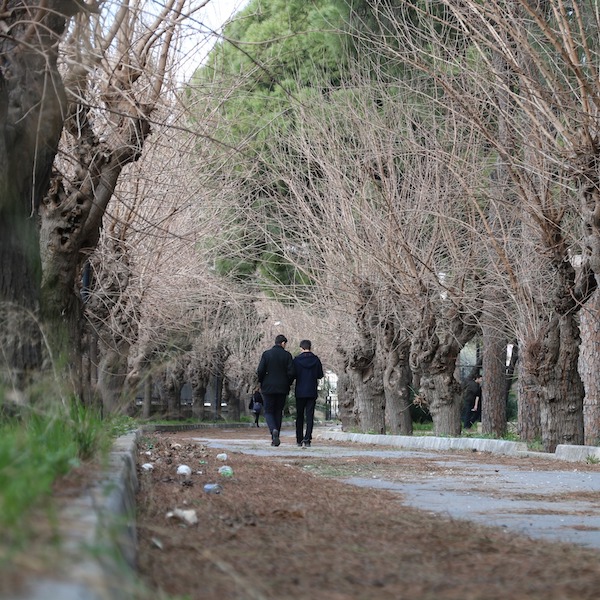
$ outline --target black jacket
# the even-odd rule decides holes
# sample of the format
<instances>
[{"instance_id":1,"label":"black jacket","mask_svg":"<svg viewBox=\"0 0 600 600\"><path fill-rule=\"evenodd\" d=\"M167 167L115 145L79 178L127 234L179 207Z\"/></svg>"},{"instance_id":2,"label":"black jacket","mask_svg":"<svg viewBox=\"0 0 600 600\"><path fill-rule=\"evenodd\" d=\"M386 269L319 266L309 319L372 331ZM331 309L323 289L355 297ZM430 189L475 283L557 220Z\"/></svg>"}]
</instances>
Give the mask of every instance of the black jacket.
<instances>
[{"instance_id":1,"label":"black jacket","mask_svg":"<svg viewBox=\"0 0 600 600\"><path fill-rule=\"evenodd\" d=\"M474 380L470 380L465 386L464 395L464 402L467 407L473 408L476 398L479 397L481 401L482 389L478 382Z\"/></svg>"},{"instance_id":2,"label":"black jacket","mask_svg":"<svg viewBox=\"0 0 600 600\"><path fill-rule=\"evenodd\" d=\"M323 367L319 358L309 351L302 352L293 359L296 376L296 381L295 394L296 398L317 398L318 394L317 388L318 380L324 377Z\"/></svg>"},{"instance_id":3,"label":"black jacket","mask_svg":"<svg viewBox=\"0 0 600 600\"><path fill-rule=\"evenodd\" d=\"M261 357L257 372L258 379L261 385L261 392L264 394L288 394L295 376L294 371L292 355L280 345L274 345L272 348L264 352Z\"/></svg>"}]
</instances>

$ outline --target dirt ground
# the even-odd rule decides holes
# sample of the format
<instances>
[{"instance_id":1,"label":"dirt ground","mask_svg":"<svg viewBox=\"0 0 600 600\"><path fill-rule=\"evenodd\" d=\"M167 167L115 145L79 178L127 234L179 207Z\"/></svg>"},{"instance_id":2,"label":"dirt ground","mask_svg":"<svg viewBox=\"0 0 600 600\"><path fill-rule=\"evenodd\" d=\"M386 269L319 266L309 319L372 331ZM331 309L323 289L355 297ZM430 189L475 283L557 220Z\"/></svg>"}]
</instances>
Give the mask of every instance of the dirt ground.
<instances>
[{"instance_id":1,"label":"dirt ground","mask_svg":"<svg viewBox=\"0 0 600 600\"><path fill-rule=\"evenodd\" d=\"M315 458L308 449L293 457L252 456L228 451L226 463L216 458L221 451L193 441L192 437L214 438L255 436L267 439L264 428L236 430L210 430L147 434L141 440L139 451L138 535L140 575L154 598L253 600L265 599L368 600L389 599L450 600L495 599L592 600L600 596L600 553L573 545L534 541L508 532L444 518L404 506L401 495L350 486L339 479L363 474L401 480L400 474L412 469L433 468L421 459L349 457ZM188 524L172 514L176 509L196 511L198 524ZM206 494L204 484L218 482L222 487L220 494ZM480 455L476 460L512 461L516 458ZM187 464L193 472L189 476L177 475L177 466ZM232 466L232 478L218 474L219 466ZM538 461L541 467L552 468L553 461ZM598 470L598 465L581 465L581 469ZM342 444L315 440L319 446ZM294 443L292 438L282 438L282 445ZM152 463L152 471L141 468L143 463ZM537 463L529 460L528 470Z\"/></svg>"}]
</instances>

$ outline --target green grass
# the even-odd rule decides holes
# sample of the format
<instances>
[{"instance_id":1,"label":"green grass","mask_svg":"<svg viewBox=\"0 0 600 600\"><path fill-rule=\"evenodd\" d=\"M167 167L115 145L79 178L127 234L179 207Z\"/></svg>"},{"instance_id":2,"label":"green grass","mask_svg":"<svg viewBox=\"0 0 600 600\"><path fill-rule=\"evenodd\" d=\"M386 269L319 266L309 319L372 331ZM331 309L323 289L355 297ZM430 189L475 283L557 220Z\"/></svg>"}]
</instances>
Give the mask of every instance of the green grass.
<instances>
[{"instance_id":1,"label":"green grass","mask_svg":"<svg viewBox=\"0 0 600 600\"><path fill-rule=\"evenodd\" d=\"M66 408L54 409L43 414L32 411L22 411L20 415L0 418L0 529L5 537L4 541L10 541L17 546L27 538L27 516L32 509L43 504L51 496L53 483L75 467L94 458L106 456L114 438L132 428L131 420L122 417L103 421L98 411L87 408L73 399Z\"/></svg>"},{"instance_id":2,"label":"green grass","mask_svg":"<svg viewBox=\"0 0 600 600\"><path fill-rule=\"evenodd\" d=\"M431 432L433 429L433 423L431 422L422 422L424 423L417 422L413 422L412 427L413 425L413 432Z\"/></svg>"}]
</instances>

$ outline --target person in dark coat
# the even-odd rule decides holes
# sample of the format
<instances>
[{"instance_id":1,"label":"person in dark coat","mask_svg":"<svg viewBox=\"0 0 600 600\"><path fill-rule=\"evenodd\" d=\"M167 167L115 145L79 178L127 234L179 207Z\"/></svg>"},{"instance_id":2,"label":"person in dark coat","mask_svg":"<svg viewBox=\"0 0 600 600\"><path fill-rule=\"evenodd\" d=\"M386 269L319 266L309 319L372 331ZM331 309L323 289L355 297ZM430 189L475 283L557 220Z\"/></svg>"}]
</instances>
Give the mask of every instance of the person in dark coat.
<instances>
[{"instance_id":1,"label":"person in dark coat","mask_svg":"<svg viewBox=\"0 0 600 600\"><path fill-rule=\"evenodd\" d=\"M311 446L315 407L318 394L318 380L324 377L322 364L318 356L312 353L310 340L301 340L300 345L302 352L293 360L296 377L295 395L296 399L296 437L298 446L307 447ZM304 432L304 423L306 417L306 429Z\"/></svg>"},{"instance_id":2,"label":"person in dark coat","mask_svg":"<svg viewBox=\"0 0 600 600\"><path fill-rule=\"evenodd\" d=\"M255 423L256 427L259 427L259 418L262 411L264 402L258 386L254 391L250 399L249 408L255 418Z\"/></svg>"},{"instance_id":3,"label":"person in dark coat","mask_svg":"<svg viewBox=\"0 0 600 600\"><path fill-rule=\"evenodd\" d=\"M474 375L469 381L465 387L464 392L464 402L462 420L464 429L468 431L472 427L473 423L477 421L478 417L481 413L481 406L482 390L481 385L482 379L481 375Z\"/></svg>"},{"instance_id":4,"label":"person in dark coat","mask_svg":"<svg viewBox=\"0 0 600 600\"><path fill-rule=\"evenodd\" d=\"M274 346L262 354L257 370L257 374L264 403L264 413L266 422L272 437L272 446L280 446L280 434L284 408L286 399L295 377L292 355L285 348L288 339L282 334L276 336Z\"/></svg>"}]
</instances>

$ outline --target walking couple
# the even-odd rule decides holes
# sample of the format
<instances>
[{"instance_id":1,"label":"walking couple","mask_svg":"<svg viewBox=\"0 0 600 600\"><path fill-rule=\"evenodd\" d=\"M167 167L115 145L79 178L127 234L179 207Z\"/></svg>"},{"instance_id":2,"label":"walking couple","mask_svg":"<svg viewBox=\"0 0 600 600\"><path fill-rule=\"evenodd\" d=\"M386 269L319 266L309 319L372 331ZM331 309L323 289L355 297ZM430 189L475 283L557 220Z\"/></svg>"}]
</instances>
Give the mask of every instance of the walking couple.
<instances>
[{"instance_id":1,"label":"walking couple","mask_svg":"<svg viewBox=\"0 0 600 600\"><path fill-rule=\"evenodd\" d=\"M272 446L279 446L282 421L286 398L295 379L295 389L297 416L296 414L296 440L298 446L310 447L312 439L318 380L324 377L322 362L311 350L312 345L310 340L304 340L300 342L301 353L294 358L285 348L289 340L283 335L276 335L274 346L262 354L257 370L258 378L264 402L264 415L271 434ZM303 428L306 419L306 429Z\"/></svg>"}]
</instances>

